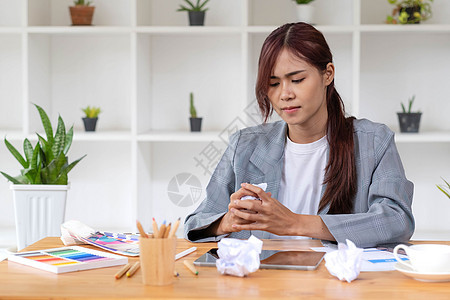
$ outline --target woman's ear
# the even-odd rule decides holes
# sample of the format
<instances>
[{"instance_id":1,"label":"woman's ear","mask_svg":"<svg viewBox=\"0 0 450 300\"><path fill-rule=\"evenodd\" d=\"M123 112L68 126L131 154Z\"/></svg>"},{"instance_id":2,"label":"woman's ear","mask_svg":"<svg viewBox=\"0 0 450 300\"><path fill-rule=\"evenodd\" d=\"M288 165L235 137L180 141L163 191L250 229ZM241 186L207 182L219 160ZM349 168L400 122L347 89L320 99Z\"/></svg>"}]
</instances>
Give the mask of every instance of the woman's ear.
<instances>
[{"instance_id":1,"label":"woman's ear","mask_svg":"<svg viewBox=\"0 0 450 300\"><path fill-rule=\"evenodd\" d=\"M334 78L335 70L334 64L330 62L330 63L327 64L326 69L324 73L324 82L327 87L331 82L332 82Z\"/></svg>"}]
</instances>

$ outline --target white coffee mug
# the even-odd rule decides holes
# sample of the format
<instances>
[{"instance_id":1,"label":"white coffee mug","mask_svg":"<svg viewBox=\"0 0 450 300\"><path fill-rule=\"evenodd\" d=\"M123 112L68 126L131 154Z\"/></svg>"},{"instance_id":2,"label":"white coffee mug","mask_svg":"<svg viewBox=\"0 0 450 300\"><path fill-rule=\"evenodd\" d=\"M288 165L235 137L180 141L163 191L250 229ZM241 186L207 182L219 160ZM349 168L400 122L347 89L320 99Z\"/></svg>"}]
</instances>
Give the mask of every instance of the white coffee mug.
<instances>
[{"instance_id":1,"label":"white coffee mug","mask_svg":"<svg viewBox=\"0 0 450 300\"><path fill-rule=\"evenodd\" d=\"M424 273L450 273L450 245L434 244L421 244L409 246L401 244L395 247L393 252L394 256L399 263L413 269L417 272ZM403 249L408 257L409 257L410 263L403 261L398 255L398 250Z\"/></svg>"}]
</instances>

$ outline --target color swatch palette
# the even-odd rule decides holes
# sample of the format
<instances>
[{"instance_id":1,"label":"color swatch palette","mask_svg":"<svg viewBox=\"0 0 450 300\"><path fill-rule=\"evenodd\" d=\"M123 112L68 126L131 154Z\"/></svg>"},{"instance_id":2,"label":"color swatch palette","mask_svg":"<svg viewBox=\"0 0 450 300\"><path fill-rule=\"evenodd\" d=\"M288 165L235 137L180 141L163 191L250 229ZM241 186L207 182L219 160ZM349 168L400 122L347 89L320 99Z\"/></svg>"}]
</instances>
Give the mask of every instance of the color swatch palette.
<instances>
[{"instance_id":1,"label":"color swatch palette","mask_svg":"<svg viewBox=\"0 0 450 300\"><path fill-rule=\"evenodd\" d=\"M8 260L55 273L61 273L114 266L128 263L128 258L82 247L76 246L66 247L42 250L29 252L17 253L8 257Z\"/></svg>"}]
</instances>

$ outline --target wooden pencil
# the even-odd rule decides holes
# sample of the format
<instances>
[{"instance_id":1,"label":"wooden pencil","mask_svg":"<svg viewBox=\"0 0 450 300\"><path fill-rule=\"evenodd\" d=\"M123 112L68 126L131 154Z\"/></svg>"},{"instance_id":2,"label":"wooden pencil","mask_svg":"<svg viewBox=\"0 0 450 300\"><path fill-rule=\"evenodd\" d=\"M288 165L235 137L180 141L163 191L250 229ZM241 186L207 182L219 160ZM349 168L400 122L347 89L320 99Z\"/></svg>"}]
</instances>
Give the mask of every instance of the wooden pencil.
<instances>
[{"instance_id":1,"label":"wooden pencil","mask_svg":"<svg viewBox=\"0 0 450 300\"><path fill-rule=\"evenodd\" d=\"M159 229L158 238L164 238L166 228L165 221L164 221L162 225L161 225Z\"/></svg>"},{"instance_id":2,"label":"wooden pencil","mask_svg":"<svg viewBox=\"0 0 450 300\"><path fill-rule=\"evenodd\" d=\"M197 270L192 263L187 260L184 260L183 262L186 267L195 275L198 275L198 271Z\"/></svg>"},{"instance_id":3,"label":"wooden pencil","mask_svg":"<svg viewBox=\"0 0 450 300\"><path fill-rule=\"evenodd\" d=\"M180 219L179 217L172 227L170 232L168 238L171 238L175 236L176 232L177 228L178 229L180 223Z\"/></svg>"},{"instance_id":4,"label":"wooden pencil","mask_svg":"<svg viewBox=\"0 0 450 300\"><path fill-rule=\"evenodd\" d=\"M166 227L165 232L163 237L166 238L168 238L170 230L171 230L171 223L168 223L170 224Z\"/></svg>"},{"instance_id":5,"label":"wooden pencil","mask_svg":"<svg viewBox=\"0 0 450 300\"><path fill-rule=\"evenodd\" d=\"M152 222L153 232L153 236L154 238L158 238L159 230L158 231L158 226L154 217L153 216Z\"/></svg>"},{"instance_id":6,"label":"wooden pencil","mask_svg":"<svg viewBox=\"0 0 450 300\"><path fill-rule=\"evenodd\" d=\"M126 274L127 274L127 277L131 277L139 268L140 267L140 263L139 261L135 263L129 270Z\"/></svg>"},{"instance_id":7,"label":"wooden pencil","mask_svg":"<svg viewBox=\"0 0 450 300\"><path fill-rule=\"evenodd\" d=\"M125 265L120 271L115 274L115 278L118 279L120 279L128 270L129 268L130 270L131 264L132 263L129 263Z\"/></svg>"},{"instance_id":8,"label":"wooden pencil","mask_svg":"<svg viewBox=\"0 0 450 300\"><path fill-rule=\"evenodd\" d=\"M146 238L148 238L148 236L145 232L140 222L137 219L136 224L138 229L141 237Z\"/></svg>"}]
</instances>

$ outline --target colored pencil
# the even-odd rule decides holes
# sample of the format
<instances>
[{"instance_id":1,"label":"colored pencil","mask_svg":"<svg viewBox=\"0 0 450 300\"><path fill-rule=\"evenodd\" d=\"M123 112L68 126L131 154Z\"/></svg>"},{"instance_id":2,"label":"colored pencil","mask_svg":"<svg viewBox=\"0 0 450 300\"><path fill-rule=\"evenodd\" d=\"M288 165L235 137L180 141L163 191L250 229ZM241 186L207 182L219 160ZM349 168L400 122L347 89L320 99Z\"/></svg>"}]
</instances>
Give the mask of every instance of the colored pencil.
<instances>
[{"instance_id":1,"label":"colored pencil","mask_svg":"<svg viewBox=\"0 0 450 300\"><path fill-rule=\"evenodd\" d=\"M139 268L140 267L140 263L139 261L137 262L131 267L127 273L127 277L131 277Z\"/></svg>"},{"instance_id":2,"label":"colored pencil","mask_svg":"<svg viewBox=\"0 0 450 300\"><path fill-rule=\"evenodd\" d=\"M148 238L148 236L145 232L140 222L137 219L136 224L138 229L141 236L142 237L144 238Z\"/></svg>"},{"instance_id":3,"label":"colored pencil","mask_svg":"<svg viewBox=\"0 0 450 300\"><path fill-rule=\"evenodd\" d=\"M153 216L152 222L153 230L153 234L154 238L158 238L159 231L158 230L158 226L154 217Z\"/></svg>"},{"instance_id":4,"label":"colored pencil","mask_svg":"<svg viewBox=\"0 0 450 300\"><path fill-rule=\"evenodd\" d=\"M183 262L186 267L195 275L198 275L198 271L197 270L192 263L187 260L183 260L185 261Z\"/></svg>"},{"instance_id":5,"label":"colored pencil","mask_svg":"<svg viewBox=\"0 0 450 300\"><path fill-rule=\"evenodd\" d=\"M168 223L170 224L166 227L165 232L163 238L168 238L170 230L171 230L171 223Z\"/></svg>"},{"instance_id":6,"label":"colored pencil","mask_svg":"<svg viewBox=\"0 0 450 300\"><path fill-rule=\"evenodd\" d=\"M179 226L180 222L180 218L178 218L173 227L172 227L170 232L168 238L170 238L174 237Z\"/></svg>"},{"instance_id":7,"label":"colored pencil","mask_svg":"<svg viewBox=\"0 0 450 300\"><path fill-rule=\"evenodd\" d=\"M192 247L188 249L181 252L177 254L176 253L175 260L177 260L197 250L197 247Z\"/></svg>"},{"instance_id":8,"label":"colored pencil","mask_svg":"<svg viewBox=\"0 0 450 300\"><path fill-rule=\"evenodd\" d=\"M131 263L129 263L125 265L120 271L115 274L115 278L118 279L120 279L128 270L131 266Z\"/></svg>"},{"instance_id":9,"label":"colored pencil","mask_svg":"<svg viewBox=\"0 0 450 300\"><path fill-rule=\"evenodd\" d=\"M164 236L166 228L165 221L163 221L163 222L159 229L158 238L164 238Z\"/></svg>"}]
</instances>

